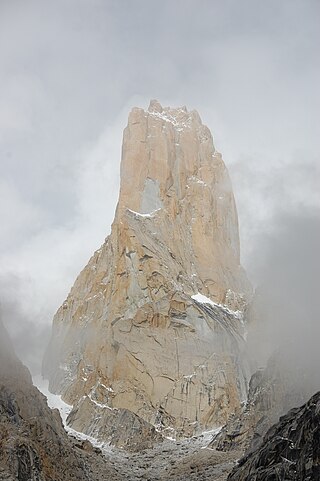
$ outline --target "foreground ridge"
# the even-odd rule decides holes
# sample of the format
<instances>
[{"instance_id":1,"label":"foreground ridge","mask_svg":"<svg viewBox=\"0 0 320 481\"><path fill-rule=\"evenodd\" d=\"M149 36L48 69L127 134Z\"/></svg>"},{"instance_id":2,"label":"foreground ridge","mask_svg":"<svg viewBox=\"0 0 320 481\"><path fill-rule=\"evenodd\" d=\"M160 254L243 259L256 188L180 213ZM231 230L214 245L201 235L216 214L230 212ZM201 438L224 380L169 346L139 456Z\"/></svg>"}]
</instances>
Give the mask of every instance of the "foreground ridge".
<instances>
[{"instance_id":1,"label":"foreground ridge","mask_svg":"<svg viewBox=\"0 0 320 481\"><path fill-rule=\"evenodd\" d=\"M67 436L57 410L51 411L48 406L45 398L32 383L31 376L28 370L15 355L6 331L0 319L0 468L0 481L88 481L92 480L99 481L121 481L127 478L119 476L111 464L102 457L101 453L88 442L84 441L79 441Z\"/></svg>"},{"instance_id":2,"label":"foreground ridge","mask_svg":"<svg viewBox=\"0 0 320 481\"><path fill-rule=\"evenodd\" d=\"M320 477L320 392L318 392L305 404L301 407L290 410L285 416L281 417L278 423L271 427L265 436L261 445L257 450L240 460L239 464L228 477L228 481L263 481L277 479L292 481L318 481Z\"/></svg>"}]
</instances>

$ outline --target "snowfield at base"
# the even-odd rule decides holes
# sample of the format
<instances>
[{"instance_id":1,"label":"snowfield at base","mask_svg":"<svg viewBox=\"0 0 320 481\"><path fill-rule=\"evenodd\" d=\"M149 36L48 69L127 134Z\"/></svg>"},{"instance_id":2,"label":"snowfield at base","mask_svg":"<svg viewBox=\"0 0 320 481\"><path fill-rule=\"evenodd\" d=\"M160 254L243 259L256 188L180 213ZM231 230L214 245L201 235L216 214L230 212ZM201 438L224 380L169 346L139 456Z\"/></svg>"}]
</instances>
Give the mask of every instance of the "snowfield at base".
<instances>
[{"instance_id":1,"label":"snowfield at base","mask_svg":"<svg viewBox=\"0 0 320 481\"><path fill-rule=\"evenodd\" d=\"M61 396L53 394L49 391L48 387L49 383L48 380L43 379L41 375L33 376L33 382L36 387L44 394L47 399L48 406L52 409L58 409L60 413L64 427L67 429L66 420L70 412L71 412L72 406L67 404L61 398Z\"/></svg>"},{"instance_id":2,"label":"snowfield at base","mask_svg":"<svg viewBox=\"0 0 320 481\"><path fill-rule=\"evenodd\" d=\"M41 376L38 376L33 379L35 386L47 397L49 407L59 409L64 421L65 428L69 435L81 441L87 440L95 447L100 449L101 453L108 463L115 468L121 478L133 481L137 481L143 479L151 480L156 479L170 479L167 475L169 470L174 469L179 469L179 466L184 465L196 464L198 459L202 460L202 455L206 450L210 453L215 450L207 445L216 437L222 428L214 428L203 432L190 438L184 438L177 441L174 439L165 438L163 442L157 443L151 448L137 452L131 453L122 448L112 446L108 443L99 442L94 438L75 431L65 425L66 418L71 409L71 406L62 401L60 396L50 393L48 389L48 381L43 380ZM217 465L217 472L220 478L221 471L219 465ZM213 475L211 479L215 479L215 468L213 467Z\"/></svg>"},{"instance_id":3,"label":"snowfield at base","mask_svg":"<svg viewBox=\"0 0 320 481\"><path fill-rule=\"evenodd\" d=\"M242 312L238 310L234 311L230 309L225 305L213 302L213 301L204 295L200 293L195 294L190 297L197 302L202 304L206 304L210 305L214 307L218 307L240 320L242 320L243 316Z\"/></svg>"},{"instance_id":4,"label":"snowfield at base","mask_svg":"<svg viewBox=\"0 0 320 481\"><path fill-rule=\"evenodd\" d=\"M85 441L86 440L90 442L95 447L100 448L103 454L108 456L112 454L118 453L118 454L122 453L125 455L126 451L121 448L112 447L109 442L102 442L93 437L77 431L69 427L66 422L68 416L72 409L72 406L66 403L62 400L60 395L56 395L51 393L48 388L49 383L48 380L43 379L41 375L33 376L33 383L47 399L48 406L52 409L58 409L60 413L64 427L67 433L79 440ZM201 449L206 449L208 445L217 434L221 431L222 427L217 427L210 430L204 431L201 433L190 438L184 438L180 440L180 443L193 444ZM163 437L168 442L172 442L174 446L176 442L175 437L165 436Z\"/></svg>"},{"instance_id":5,"label":"snowfield at base","mask_svg":"<svg viewBox=\"0 0 320 481\"><path fill-rule=\"evenodd\" d=\"M72 409L72 406L66 403L62 400L60 395L56 395L51 393L48 388L48 380L43 379L41 375L33 376L33 382L36 387L44 394L47 399L48 406L52 409L58 409L60 413L62 419L63 425L67 433L72 436L80 440L86 440L90 441L93 446L105 450L110 450L110 445L106 442L101 442L93 437L80 432L76 431L68 426L66 422L68 416Z\"/></svg>"},{"instance_id":6,"label":"snowfield at base","mask_svg":"<svg viewBox=\"0 0 320 481\"><path fill-rule=\"evenodd\" d=\"M204 440L204 442L211 442L213 438L214 438L219 434L222 429L223 426L206 431L203 431L201 434ZM205 448L206 448L206 446L202 447Z\"/></svg>"}]
</instances>

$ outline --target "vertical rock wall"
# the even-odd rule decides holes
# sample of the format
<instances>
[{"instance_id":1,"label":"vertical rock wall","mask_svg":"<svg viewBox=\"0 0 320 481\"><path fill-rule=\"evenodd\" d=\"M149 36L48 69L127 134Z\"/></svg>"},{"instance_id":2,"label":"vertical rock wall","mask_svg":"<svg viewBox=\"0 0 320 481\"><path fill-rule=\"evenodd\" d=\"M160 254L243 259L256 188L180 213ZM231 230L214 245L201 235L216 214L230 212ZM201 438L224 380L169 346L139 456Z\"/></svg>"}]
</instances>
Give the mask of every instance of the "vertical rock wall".
<instances>
[{"instance_id":1,"label":"vertical rock wall","mask_svg":"<svg viewBox=\"0 0 320 481\"><path fill-rule=\"evenodd\" d=\"M102 430L92 420L110 418L108 412L111 408L122 415L124 410L130 411L163 432L189 436L200 429L223 424L246 396L247 368L241 356L244 340L243 310L251 289L240 263L237 213L228 173L220 155L215 149L209 129L203 125L197 112L184 109L163 108L157 101L152 101L147 111L135 107L130 114L123 140L120 195L111 233L78 277L67 298L54 317L51 341L44 362L44 374L49 378L51 390L62 394L64 399L75 406L70 422L86 433L103 438Z\"/></svg>"}]
</instances>

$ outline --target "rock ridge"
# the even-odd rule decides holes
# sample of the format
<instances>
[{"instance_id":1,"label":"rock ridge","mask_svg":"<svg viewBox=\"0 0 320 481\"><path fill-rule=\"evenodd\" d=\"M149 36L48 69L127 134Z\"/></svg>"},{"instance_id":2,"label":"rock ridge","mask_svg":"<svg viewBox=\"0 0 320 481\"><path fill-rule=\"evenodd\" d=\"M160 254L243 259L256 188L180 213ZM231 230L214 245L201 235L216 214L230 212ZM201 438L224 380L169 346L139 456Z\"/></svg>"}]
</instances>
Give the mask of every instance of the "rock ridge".
<instances>
[{"instance_id":1,"label":"rock ridge","mask_svg":"<svg viewBox=\"0 0 320 481\"><path fill-rule=\"evenodd\" d=\"M271 427L266 434L261 445L253 452L242 458L229 476L228 481L264 481L278 479L292 481L317 481L320 477L320 427L320 393L318 392L305 404L301 407L290 410L286 415L281 417L278 423Z\"/></svg>"},{"instance_id":2,"label":"rock ridge","mask_svg":"<svg viewBox=\"0 0 320 481\"><path fill-rule=\"evenodd\" d=\"M0 319L0 479L4 481L88 481L93 480L97 481L108 480L121 481L125 478L120 477L110 463L103 459L101 453L88 442L78 441L68 436L63 427L58 410L52 410L48 407L45 396L33 386L31 376L27 368L20 362L16 356L4 326Z\"/></svg>"}]
</instances>

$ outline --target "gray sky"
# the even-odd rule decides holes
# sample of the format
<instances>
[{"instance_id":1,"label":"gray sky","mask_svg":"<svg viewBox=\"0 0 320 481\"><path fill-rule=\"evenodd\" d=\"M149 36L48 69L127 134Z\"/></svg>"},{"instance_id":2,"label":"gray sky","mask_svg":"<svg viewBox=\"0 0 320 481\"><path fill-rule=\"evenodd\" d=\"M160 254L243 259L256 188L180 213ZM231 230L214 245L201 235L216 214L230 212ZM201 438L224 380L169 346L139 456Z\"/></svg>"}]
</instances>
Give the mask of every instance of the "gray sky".
<instances>
[{"instance_id":1,"label":"gray sky","mask_svg":"<svg viewBox=\"0 0 320 481\"><path fill-rule=\"evenodd\" d=\"M55 311L66 296L76 276L109 231L117 201L122 132L131 106L147 107L151 97L165 105L194 107L213 133L217 149L221 151L232 178L240 220L243 262L255 283L260 280L256 265L258 247L273 237L279 226L278 217L314 211L319 205L319 88L320 2L316 0L223 0L54 0L0 0L0 144L1 178L0 292L4 321L13 335L18 351L31 366L35 366Z\"/></svg>"}]
</instances>

